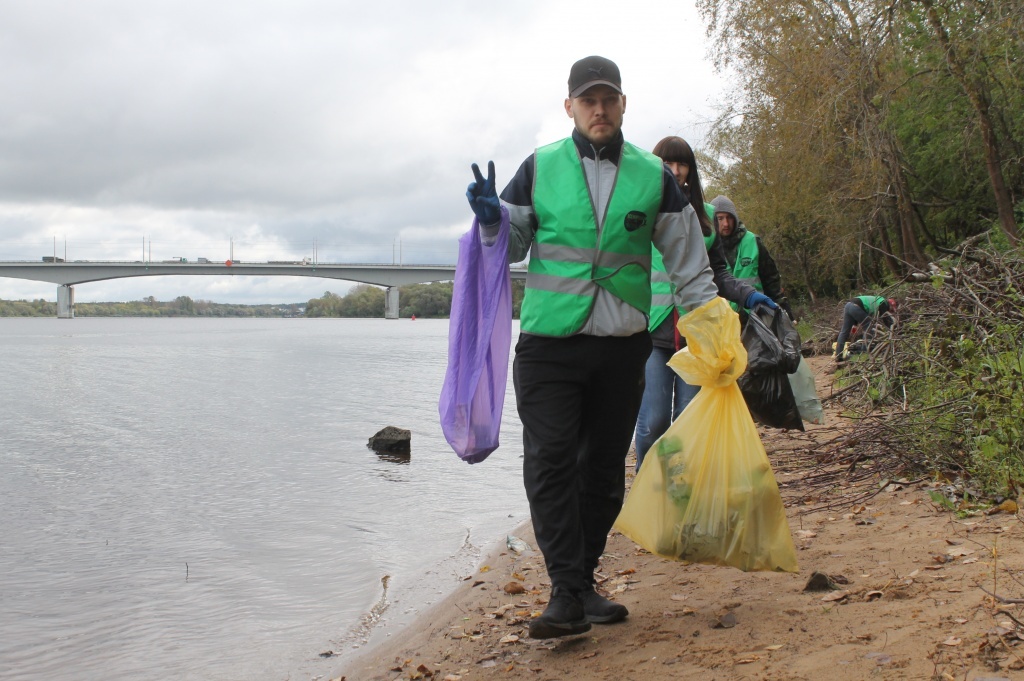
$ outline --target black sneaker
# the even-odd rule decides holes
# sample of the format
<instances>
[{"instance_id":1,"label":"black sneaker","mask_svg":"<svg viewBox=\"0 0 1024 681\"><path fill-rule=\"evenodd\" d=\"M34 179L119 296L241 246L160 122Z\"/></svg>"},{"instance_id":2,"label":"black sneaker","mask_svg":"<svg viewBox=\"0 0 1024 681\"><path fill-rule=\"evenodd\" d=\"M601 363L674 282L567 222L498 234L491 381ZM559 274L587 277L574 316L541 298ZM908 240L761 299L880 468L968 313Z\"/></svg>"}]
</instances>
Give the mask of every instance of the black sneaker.
<instances>
[{"instance_id":1,"label":"black sneaker","mask_svg":"<svg viewBox=\"0 0 1024 681\"><path fill-rule=\"evenodd\" d=\"M543 639L580 634L590 630L591 625L586 616L582 602L576 594L561 587L554 587L548 604L542 615L531 621L529 627L529 637L536 639Z\"/></svg>"},{"instance_id":2,"label":"black sneaker","mask_svg":"<svg viewBox=\"0 0 1024 681\"><path fill-rule=\"evenodd\" d=\"M620 622L628 616L628 609L624 606L608 599L599 594L594 587L589 588L580 594L584 609L586 620L591 623L606 624Z\"/></svg>"}]
</instances>

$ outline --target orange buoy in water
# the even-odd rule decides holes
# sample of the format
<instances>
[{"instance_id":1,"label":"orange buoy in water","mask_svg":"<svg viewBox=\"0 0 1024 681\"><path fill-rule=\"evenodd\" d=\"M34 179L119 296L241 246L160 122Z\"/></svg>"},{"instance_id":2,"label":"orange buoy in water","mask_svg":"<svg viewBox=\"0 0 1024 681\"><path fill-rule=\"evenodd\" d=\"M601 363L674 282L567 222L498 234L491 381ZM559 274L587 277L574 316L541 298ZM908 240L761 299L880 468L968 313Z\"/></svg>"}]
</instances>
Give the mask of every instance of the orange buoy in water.
<instances>
[{"instance_id":1,"label":"orange buoy in water","mask_svg":"<svg viewBox=\"0 0 1024 681\"><path fill-rule=\"evenodd\" d=\"M416 319L416 317L414 313L412 316L411 314L411 321L415 321Z\"/></svg>"}]
</instances>

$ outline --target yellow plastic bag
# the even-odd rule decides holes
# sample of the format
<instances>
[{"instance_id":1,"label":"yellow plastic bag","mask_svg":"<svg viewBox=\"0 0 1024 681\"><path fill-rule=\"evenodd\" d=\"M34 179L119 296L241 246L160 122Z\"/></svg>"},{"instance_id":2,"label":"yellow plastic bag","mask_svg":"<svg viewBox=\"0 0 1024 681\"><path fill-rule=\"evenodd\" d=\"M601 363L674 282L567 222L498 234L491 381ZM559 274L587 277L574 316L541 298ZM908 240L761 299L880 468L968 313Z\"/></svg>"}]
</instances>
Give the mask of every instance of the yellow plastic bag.
<instances>
[{"instance_id":1,"label":"yellow plastic bag","mask_svg":"<svg viewBox=\"0 0 1024 681\"><path fill-rule=\"evenodd\" d=\"M736 381L746 368L746 353L740 340L738 317L720 297L683 316L678 326L687 340L687 347L672 357L668 364L689 383L702 389L660 439L650 448L615 524L616 529L646 549L667 558L735 567L745 571L798 571L795 552L779 490L763 446Z\"/></svg>"}]
</instances>

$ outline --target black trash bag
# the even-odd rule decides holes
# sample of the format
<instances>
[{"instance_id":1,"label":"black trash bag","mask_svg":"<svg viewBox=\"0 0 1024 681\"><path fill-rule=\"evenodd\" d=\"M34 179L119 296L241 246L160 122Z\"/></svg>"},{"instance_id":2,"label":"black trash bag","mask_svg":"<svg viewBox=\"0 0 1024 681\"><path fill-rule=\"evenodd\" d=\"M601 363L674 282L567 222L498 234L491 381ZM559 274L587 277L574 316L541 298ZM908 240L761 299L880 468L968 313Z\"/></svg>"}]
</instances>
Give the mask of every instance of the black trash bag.
<instances>
[{"instance_id":1,"label":"black trash bag","mask_svg":"<svg viewBox=\"0 0 1024 681\"><path fill-rule=\"evenodd\" d=\"M771 327L772 320L770 316L766 322L764 310L771 310L765 306L759 305L756 310L752 310L748 316L741 333L741 341L748 354L746 373L761 373L777 370L784 361L784 352L782 344Z\"/></svg>"},{"instance_id":2,"label":"black trash bag","mask_svg":"<svg viewBox=\"0 0 1024 681\"><path fill-rule=\"evenodd\" d=\"M744 373L737 381L752 417L757 422L770 427L804 431L804 427L788 377L788 373L778 370L758 374Z\"/></svg>"},{"instance_id":3,"label":"black trash bag","mask_svg":"<svg viewBox=\"0 0 1024 681\"><path fill-rule=\"evenodd\" d=\"M782 349L782 360L778 367L788 374L796 373L801 359L801 351L802 341L789 315L781 308L766 310L773 315L770 326L775 336L779 341ZM763 312L758 310L759 315Z\"/></svg>"},{"instance_id":4,"label":"black trash bag","mask_svg":"<svg viewBox=\"0 0 1024 681\"><path fill-rule=\"evenodd\" d=\"M760 305L749 316L740 338L748 354L748 368L737 381L752 416L758 422L770 427L805 430L787 374L795 372L799 364L801 343L799 335L783 310Z\"/></svg>"}]
</instances>

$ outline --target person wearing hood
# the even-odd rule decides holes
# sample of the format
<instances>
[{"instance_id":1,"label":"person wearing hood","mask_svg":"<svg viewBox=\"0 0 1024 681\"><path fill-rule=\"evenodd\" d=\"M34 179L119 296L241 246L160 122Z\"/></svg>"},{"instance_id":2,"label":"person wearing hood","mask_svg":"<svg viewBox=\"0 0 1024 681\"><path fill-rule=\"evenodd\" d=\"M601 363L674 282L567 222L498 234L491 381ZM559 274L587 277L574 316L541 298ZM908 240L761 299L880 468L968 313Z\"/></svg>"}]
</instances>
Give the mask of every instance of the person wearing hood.
<instances>
[{"instance_id":1,"label":"person wearing hood","mask_svg":"<svg viewBox=\"0 0 1024 681\"><path fill-rule=\"evenodd\" d=\"M508 262L530 258L513 365L513 381L523 433L523 476L535 533L551 583L551 595L544 612L529 623L530 638L551 638L584 633L594 624L609 624L626 619L628 609L598 593L595 572L625 495L625 464L643 394L645 365L652 346L647 324L652 302L651 269L652 245L660 252L678 305L693 310L717 298L717 291L697 216L661 159L625 141L621 129L626 102L618 66L607 58L591 55L571 66L564 108L575 128L569 138L538 148L521 165L500 196L496 194L493 162L488 164L487 178L473 163L474 180L467 189L467 198L479 222L483 246L493 246L502 230L508 230Z\"/></svg>"},{"instance_id":2,"label":"person wearing hood","mask_svg":"<svg viewBox=\"0 0 1024 681\"><path fill-rule=\"evenodd\" d=\"M678 332L676 326L680 316L686 314L686 310L673 304L673 288L659 253L655 248L652 254L652 303L649 324L653 347L645 369L645 386L635 434L636 470L640 468L649 449L699 392L699 386L688 385L667 363L673 354L685 346L685 339ZM676 135L662 138L651 152L662 159L675 178L685 198L693 205L699 221L703 238L719 295L725 299L749 309L761 302L775 308L775 303L748 283L741 282L732 276L722 246L722 239L718 238L712 223L715 208L705 201L694 153L688 142Z\"/></svg>"},{"instance_id":3,"label":"person wearing hood","mask_svg":"<svg viewBox=\"0 0 1024 681\"><path fill-rule=\"evenodd\" d=\"M781 278L777 265L759 237L748 229L739 218L735 204L724 195L720 195L712 200L717 233L721 239L726 259L733 275L736 279L750 284L757 290L765 294L786 311L791 319L795 319L782 289ZM740 307L733 303L734 310Z\"/></svg>"}]
</instances>

